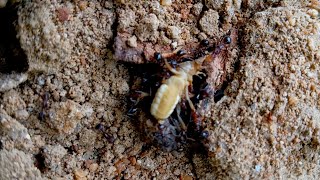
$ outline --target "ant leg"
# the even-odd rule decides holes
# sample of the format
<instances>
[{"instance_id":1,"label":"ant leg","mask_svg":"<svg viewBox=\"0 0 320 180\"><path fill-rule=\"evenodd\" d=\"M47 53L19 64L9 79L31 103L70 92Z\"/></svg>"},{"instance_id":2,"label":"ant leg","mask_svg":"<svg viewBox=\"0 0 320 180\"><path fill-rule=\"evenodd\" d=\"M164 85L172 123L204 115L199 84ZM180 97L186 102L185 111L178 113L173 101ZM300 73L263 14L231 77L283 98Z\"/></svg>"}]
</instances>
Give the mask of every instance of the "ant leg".
<instances>
[{"instance_id":1,"label":"ant leg","mask_svg":"<svg viewBox=\"0 0 320 180\"><path fill-rule=\"evenodd\" d=\"M188 90L186 87L186 98L188 102L191 109L191 116L196 126L196 130L199 131L200 129L201 124L203 120L201 117L199 117L198 113L197 113L195 108L188 94Z\"/></svg>"},{"instance_id":2,"label":"ant leg","mask_svg":"<svg viewBox=\"0 0 320 180\"><path fill-rule=\"evenodd\" d=\"M150 94L142 91L135 91L135 92L140 94L141 96L139 97L144 98L150 96Z\"/></svg>"},{"instance_id":3,"label":"ant leg","mask_svg":"<svg viewBox=\"0 0 320 180\"><path fill-rule=\"evenodd\" d=\"M186 53L183 49L182 51L182 47L178 47L172 52L161 53L161 56L163 58L167 58L178 55L178 56L182 56ZM161 59L160 58L160 57L158 54L157 53L157 57L159 57L159 58L155 58L157 59Z\"/></svg>"},{"instance_id":4,"label":"ant leg","mask_svg":"<svg viewBox=\"0 0 320 180\"><path fill-rule=\"evenodd\" d=\"M200 71L195 74L195 75L199 77L201 79L203 78L199 75L203 75L204 77L208 76L203 72L200 72Z\"/></svg>"},{"instance_id":5,"label":"ant leg","mask_svg":"<svg viewBox=\"0 0 320 180\"><path fill-rule=\"evenodd\" d=\"M128 116L134 116L137 111L137 107L138 105L141 101L142 100L147 97L150 96L151 92L150 94L142 91L135 91L131 96L129 99L131 102L132 103L127 113Z\"/></svg>"},{"instance_id":6,"label":"ant leg","mask_svg":"<svg viewBox=\"0 0 320 180\"><path fill-rule=\"evenodd\" d=\"M165 65L172 73L176 75L179 75L182 74L175 69L168 63L167 59L164 59Z\"/></svg>"}]
</instances>

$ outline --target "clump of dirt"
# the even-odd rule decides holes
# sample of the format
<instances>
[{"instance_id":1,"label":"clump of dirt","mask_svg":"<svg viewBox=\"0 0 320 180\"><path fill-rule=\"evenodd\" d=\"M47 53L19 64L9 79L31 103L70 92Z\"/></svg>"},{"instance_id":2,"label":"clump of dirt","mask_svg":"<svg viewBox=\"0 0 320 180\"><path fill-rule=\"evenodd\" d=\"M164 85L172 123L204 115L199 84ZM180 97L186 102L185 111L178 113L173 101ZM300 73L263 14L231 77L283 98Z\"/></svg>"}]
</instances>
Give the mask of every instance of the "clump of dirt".
<instances>
[{"instance_id":1,"label":"clump of dirt","mask_svg":"<svg viewBox=\"0 0 320 180\"><path fill-rule=\"evenodd\" d=\"M26 179L24 178L31 179L40 179L41 177L40 171L33 165L33 162L30 154L27 154L22 151L21 151L14 149L11 151L5 150L1 150L0 153L0 178L3 179Z\"/></svg>"},{"instance_id":2,"label":"clump of dirt","mask_svg":"<svg viewBox=\"0 0 320 180\"><path fill-rule=\"evenodd\" d=\"M207 145L212 166L212 170L219 178L225 176L255 178L292 178L296 176L315 178L319 167L315 165L318 160L317 152L319 148L318 140L319 136L319 95L320 91L319 80L319 33L317 10L288 8L278 7L255 14L250 22L246 25L244 38L246 51L241 59L240 71L236 73L235 78L227 89L227 95L220 101L211 107L211 112L208 116L210 135ZM281 172L275 167L281 167Z\"/></svg>"}]
</instances>

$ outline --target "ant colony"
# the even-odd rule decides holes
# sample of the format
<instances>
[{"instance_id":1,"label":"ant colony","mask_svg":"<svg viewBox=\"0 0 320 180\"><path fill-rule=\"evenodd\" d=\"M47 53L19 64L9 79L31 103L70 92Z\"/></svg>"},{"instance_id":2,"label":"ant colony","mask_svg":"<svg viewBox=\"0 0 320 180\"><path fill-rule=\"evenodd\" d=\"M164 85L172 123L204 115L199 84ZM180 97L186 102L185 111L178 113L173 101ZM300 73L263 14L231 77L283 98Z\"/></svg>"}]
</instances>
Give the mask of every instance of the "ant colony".
<instances>
[{"instance_id":1,"label":"ant colony","mask_svg":"<svg viewBox=\"0 0 320 180\"><path fill-rule=\"evenodd\" d=\"M197 111L197 106L200 101L208 98L212 98L215 93L206 81L207 77L205 70L206 66L214 61L218 55L225 51L228 46L231 42L231 36L226 36L215 45L211 47L208 40L202 40L195 50L193 49L189 51L179 48L169 53L156 52L153 59L154 63L135 65L131 65L129 69L131 73L131 94L129 98L131 103L128 115L134 118L138 128L142 133L146 141L152 142L169 151L182 148L188 142L200 142L206 139L209 135L203 124L204 117Z\"/></svg>"}]
</instances>

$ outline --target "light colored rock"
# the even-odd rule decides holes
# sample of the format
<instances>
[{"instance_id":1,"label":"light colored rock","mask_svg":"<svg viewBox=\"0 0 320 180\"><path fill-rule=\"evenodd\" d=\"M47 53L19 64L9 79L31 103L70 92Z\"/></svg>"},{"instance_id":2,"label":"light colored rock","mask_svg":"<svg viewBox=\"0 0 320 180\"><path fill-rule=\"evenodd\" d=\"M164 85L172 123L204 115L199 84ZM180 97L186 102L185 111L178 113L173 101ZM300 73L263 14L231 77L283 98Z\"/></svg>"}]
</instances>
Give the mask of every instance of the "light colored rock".
<instances>
[{"instance_id":1,"label":"light colored rock","mask_svg":"<svg viewBox=\"0 0 320 180\"><path fill-rule=\"evenodd\" d=\"M0 8L4 8L6 5L8 1L9 0L0 0Z\"/></svg>"},{"instance_id":2,"label":"light colored rock","mask_svg":"<svg viewBox=\"0 0 320 180\"><path fill-rule=\"evenodd\" d=\"M34 166L34 161L32 160L30 155L24 153L24 152L14 149L10 151L4 150L0 150L0 179L2 180L17 179L42 179L40 171Z\"/></svg>"},{"instance_id":3,"label":"light colored rock","mask_svg":"<svg viewBox=\"0 0 320 180\"><path fill-rule=\"evenodd\" d=\"M205 12L203 17L200 19L199 23L201 30L205 32L207 35L211 36L215 36L216 34L219 30L218 24L219 22L219 16L218 12L211 9L209 9L209 10Z\"/></svg>"},{"instance_id":4,"label":"light colored rock","mask_svg":"<svg viewBox=\"0 0 320 180\"><path fill-rule=\"evenodd\" d=\"M6 146L7 145L11 147L15 147L21 149L29 149L33 147L33 144L30 136L27 129L20 123L16 120L9 116L4 110L0 109L0 134L2 137L0 136L0 137Z\"/></svg>"},{"instance_id":5,"label":"light colored rock","mask_svg":"<svg viewBox=\"0 0 320 180\"><path fill-rule=\"evenodd\" d=\"M172 39L179 39L180 38L180 34L181 32L180 28L179 28L175 26L169 26L167 30L167 31L169 35Z\"/></svg>"},{"instance_id":6,"label":"light colored rock","mask_svg":"<svg viewBox=\"0 0 320 180\"><path fill-rule=\"evenodd\" d=\"M141 22L139 26L137 27L136 32L138 39L143 42L144 41L150 41L154 42L156 41L158 36L159 36L158 28L160 23L156 15L154 14L149 14L148 16L141 20Z\"/></svg>"},{"instance_id":7,"label":"light colored rock","mask_svg":"<svg viewBox=\"0 0 320 180\"><path fill-rule=\"evenodd\" d=\"M0 92L8 91L9 90L16 87L23 82L27 80L28 76L27 74L23 73L19 73L5 74L1 74L0 72Z\"/></svg>"},{"instance_id":8,"label":"light colored rock","mask_svg":"<svg viewBox=\"0 0 320 180\"><path fill-rule=\"evenodd\" d=\"M172 5L172 0L160 0L160 4L164 6L168 6Z\"/></svg>"},{"instance_id":9,"label":"light colored rock","mask_svg":"<svg viewBox=\"0 0 320 180\"><path fill-rule=\"evenodd\" d=\"M128 47L129 46L134 48L137 47L137 37L135 36L133 36L127 40Z\"/></svg>"}]
</instances>

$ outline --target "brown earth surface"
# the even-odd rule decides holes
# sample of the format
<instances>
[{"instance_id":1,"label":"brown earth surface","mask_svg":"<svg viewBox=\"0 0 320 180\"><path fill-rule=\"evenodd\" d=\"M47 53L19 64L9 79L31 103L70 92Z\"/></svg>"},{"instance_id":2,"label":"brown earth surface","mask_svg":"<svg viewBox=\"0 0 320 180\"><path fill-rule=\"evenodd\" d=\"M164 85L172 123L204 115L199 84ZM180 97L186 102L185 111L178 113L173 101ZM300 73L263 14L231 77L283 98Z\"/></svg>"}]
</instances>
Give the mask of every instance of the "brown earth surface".
<instances>
[{"instance_id":1,"label":"brown earth surface","mask_svg":"<svg viewBox=\"0 0 320 180\"><path fill-rule=\"evenodd\" d=\"M67 1L13 0L0 2L0 23L4 25L0 35L0 179L180 179L318 179L319 174L320 122L320 25L319 18L320 2L315 0L271 0L267 1L253 0L152 0L148 1L136 0ZM206 80L214 91L224 89L224 96L216 102L213 98L202 99L197 105L197 111L204 117L203 130L209 134L195 146L191 143L170 152L149 141L147 126L140 126L149 119L148 112L140 109L139 120L127 116L133 89L137 89L132 73L145 66L157 62L153 56L155 52L168 52L181 47L191 56L199 52L201 40L208 39L211 44L218 44L226 35L230 35L232 43L224 48L210 63L205 64Z\"/></svg>"}]
</instances>

